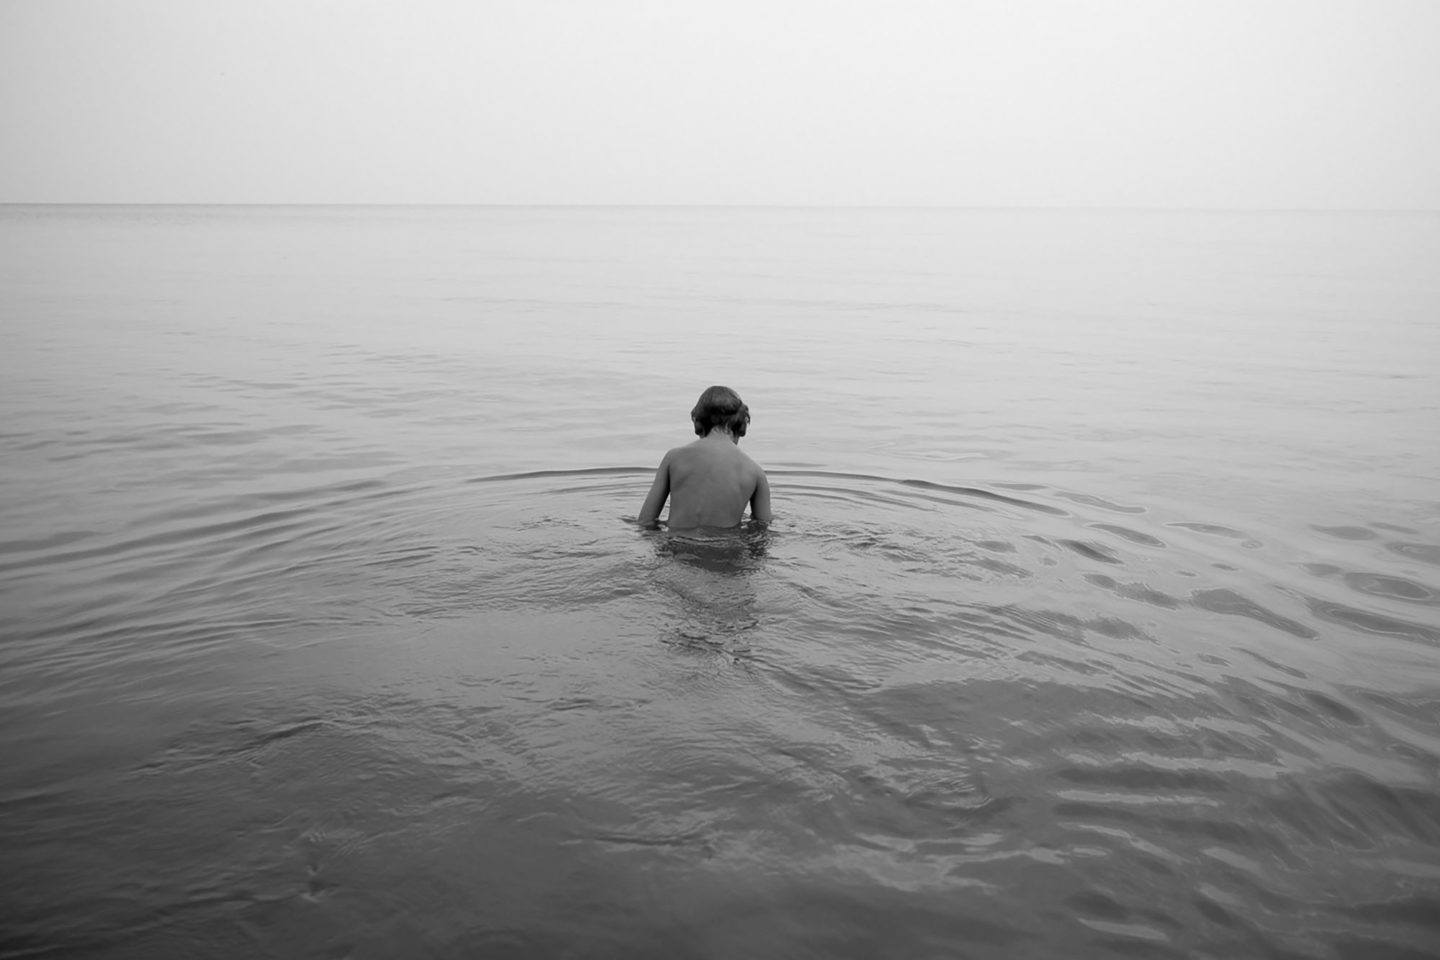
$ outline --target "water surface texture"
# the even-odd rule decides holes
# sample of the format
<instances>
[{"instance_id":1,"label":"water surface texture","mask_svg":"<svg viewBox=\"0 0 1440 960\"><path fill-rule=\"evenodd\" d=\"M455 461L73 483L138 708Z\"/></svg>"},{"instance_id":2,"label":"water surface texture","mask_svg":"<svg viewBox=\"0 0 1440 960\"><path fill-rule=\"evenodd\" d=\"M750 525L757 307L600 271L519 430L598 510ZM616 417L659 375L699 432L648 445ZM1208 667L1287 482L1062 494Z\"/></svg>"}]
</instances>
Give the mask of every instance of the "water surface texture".
<instances>
[{"instance_id":1,"label":"water surface texture","mask_svg":"<svg viewBox=\"0 0 1440 960\"><path fill-rule=\"evenodd\" d=\"M1424 957L1440 951L1440 220L1424 215L869 210L0 207L0 863L0 957ZM717 381L740 390L755 417L744 448L771 471L776 523L726 540L692 541L632 524L662 450L686 440L695 395Z\"/></svg>"}]
</instances>

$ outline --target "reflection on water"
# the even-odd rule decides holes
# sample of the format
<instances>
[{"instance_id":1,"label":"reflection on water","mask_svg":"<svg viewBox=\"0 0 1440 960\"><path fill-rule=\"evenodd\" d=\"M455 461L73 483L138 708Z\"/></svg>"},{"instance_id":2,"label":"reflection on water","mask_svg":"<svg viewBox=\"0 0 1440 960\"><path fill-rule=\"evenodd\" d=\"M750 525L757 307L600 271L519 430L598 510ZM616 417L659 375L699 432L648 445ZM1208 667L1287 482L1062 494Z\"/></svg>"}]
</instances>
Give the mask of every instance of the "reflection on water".
<instances>
[{"instance_id":1,"label":"reflection on water","mask_svg":"<svg viewBox=\"0 0 1440 960\"><path fill-rule=\"evenodd\" d=\"M737 656L750 652L741 634L760 625L752 576L762 571L769 540L768 526L747 520L740 528L693 528L678 532L660 528L647 533L654 543L656 555L662 562L655 574L657 582L673 593L677 601L672 642L702 650L719 650Z\"/></svg>"},{"instance_id":2,"label":"reflection on water","mask_svg":"<svg viewBox=\"0 0 1440 960\"><path fill-rule=\"evenodd\" d=\"M653 532L657 556L673 558L682 563L720 574L738 575L757 568L753 562L766 556L769 539L768 525L747 520L742 526L735 528L691 528L681 531L673 531L660 527Z\"/></svg>"}]
</instances>

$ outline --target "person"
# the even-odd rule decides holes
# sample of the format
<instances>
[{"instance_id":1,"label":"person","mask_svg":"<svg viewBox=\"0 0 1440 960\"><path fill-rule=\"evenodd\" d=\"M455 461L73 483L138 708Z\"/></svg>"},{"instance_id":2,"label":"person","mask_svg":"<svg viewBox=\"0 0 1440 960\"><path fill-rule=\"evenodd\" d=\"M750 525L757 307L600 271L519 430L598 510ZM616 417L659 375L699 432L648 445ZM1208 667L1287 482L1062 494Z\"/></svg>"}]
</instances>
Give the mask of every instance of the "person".
<instances>
[{"instance_id":1,"label":"person","mask_svg":"<svg viewBox=\"0 0 1440 960\"><path fill-rule=\"evenodd\" d=\"M753 521L768 523L771 519L770 490L764 470L737 447L740 439L745 436L750 419L748 408L732 389L716 385L704 390L690 415L698 440L665 453L637 520L644 525L655 525L666 502L670 498L669 528L673 530L706 527L726 528L739 526L748 503Z\"/></svg>"}]
</instances>

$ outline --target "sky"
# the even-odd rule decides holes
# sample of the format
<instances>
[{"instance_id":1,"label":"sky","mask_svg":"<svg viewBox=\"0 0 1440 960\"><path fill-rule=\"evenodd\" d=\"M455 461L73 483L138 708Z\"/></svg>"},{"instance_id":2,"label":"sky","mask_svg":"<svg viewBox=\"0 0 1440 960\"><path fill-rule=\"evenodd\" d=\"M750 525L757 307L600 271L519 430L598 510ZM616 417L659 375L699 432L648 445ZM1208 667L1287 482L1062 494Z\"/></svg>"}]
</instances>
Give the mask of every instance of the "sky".
<instances>
[{"instance_id":1,"label":"sky","mask_svg":"<svg viewBox=\"0 0 1440 960\"><path fill-rule=\"evenodd\" d=\"M812 204L1309 209L1440 209L1440 0L467 0L0 0L0 202L157 203Z\"/></svg>"}]
</instances>

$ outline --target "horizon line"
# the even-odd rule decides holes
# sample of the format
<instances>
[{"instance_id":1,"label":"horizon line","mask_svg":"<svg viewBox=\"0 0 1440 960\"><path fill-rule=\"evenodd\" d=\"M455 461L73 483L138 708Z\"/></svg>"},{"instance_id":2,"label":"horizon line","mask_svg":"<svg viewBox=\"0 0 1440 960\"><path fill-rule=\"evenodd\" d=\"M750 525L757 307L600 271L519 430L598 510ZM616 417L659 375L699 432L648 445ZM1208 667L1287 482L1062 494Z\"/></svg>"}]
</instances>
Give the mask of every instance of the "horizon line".
<instances>
[{"instance_id":1,"label":"horizon line","mask_svg":"<svg viewBox=\"0 0 1440 960\"><path fill-rule=\"evenodd\" d=\"M0 200L0 207L176 207L323 208L410 208L562 209L696 209L851 210L958 210L984 212L1052 211L1095 212L1294 213L1440 213L1440 207L1325 207L1160 205L909 203L696 202L692 203L524 202L493 202L291 201L108 201Z\"/></svg>"}]
</instances>

